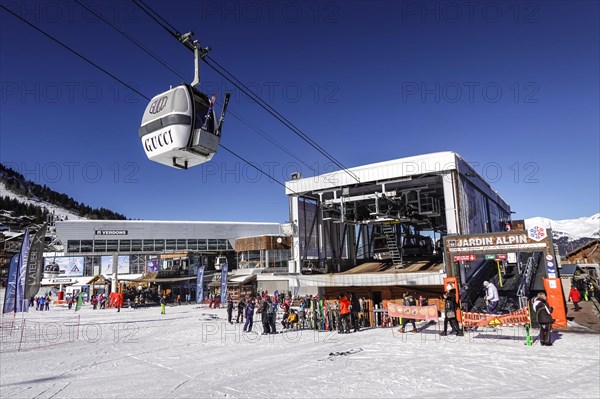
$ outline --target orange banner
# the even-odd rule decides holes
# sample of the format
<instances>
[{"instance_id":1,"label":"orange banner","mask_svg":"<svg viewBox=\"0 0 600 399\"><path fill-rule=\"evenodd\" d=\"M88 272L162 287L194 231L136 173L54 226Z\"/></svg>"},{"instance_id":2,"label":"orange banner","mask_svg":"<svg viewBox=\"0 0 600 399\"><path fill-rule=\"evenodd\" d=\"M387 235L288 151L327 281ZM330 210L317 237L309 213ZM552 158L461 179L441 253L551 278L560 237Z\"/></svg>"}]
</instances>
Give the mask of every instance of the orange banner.
<instances>
[{"instance_id":1,"label":"orange banner","mask_svg":"<svg viewBox=\"0 0 600 399\"><path fill-rule=\"evenodd\" d=\"M544 278L543 280L547 298L547 304L553 308L552 317L557 321L551 326L567 328L567 322L565 306L565 301L561 284L561 280L558 278Z\"/></svg>"},{"instance_id":2,"label":"orange banner","mask_svg":"<svg viewBox=\"0 0 600 399\"><path fill-rule=\"evenodd\" d=\"M487 327L506 326L530 324L531 322L527 308L522 308L514 312L507 314L500 315L480 313L463 312L463 323L464 327L469 327L480 326Z\"/></svg>"},{"instance_id":3,"label":"orange banner","mask_svg":"<svg viewBox=\"0 0 600 399\"><path fill-rule=\"evenodd\" d=\"M388 315L391 317L398 317L415 319L422 320L438 320L438 313L437 306L433 305L425 306L405 306L389 302L387 303L388 311Z\"/></svg>"}]
</instances>

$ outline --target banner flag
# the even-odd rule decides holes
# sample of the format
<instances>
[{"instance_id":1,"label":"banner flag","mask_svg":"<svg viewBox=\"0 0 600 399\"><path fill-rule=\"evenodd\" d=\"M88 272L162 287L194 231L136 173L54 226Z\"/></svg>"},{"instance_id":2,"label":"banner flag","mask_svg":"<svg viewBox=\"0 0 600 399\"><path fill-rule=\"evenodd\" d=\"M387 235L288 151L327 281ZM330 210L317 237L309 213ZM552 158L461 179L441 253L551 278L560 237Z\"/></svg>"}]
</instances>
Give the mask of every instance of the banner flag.
<instances>
[{"instance_id":1,"label":"banner flag","mask_svg":"<svg viewBox=\"0 0 600 399\"><path fill-rule=\"evenodd\" d=\"M227 298L227 288L228 268L228 263L224 263L222 267L221 274L221 303L222 303L226 302Z\"/></svg>"},{"instance_id":2,"label":"banner flag","mask_svg":"<svg viewBox=\"0 0 600 399\"><path fill-rule=\"evenodd\" d=\"M77 303L75 308L75 312L76 311L80 310L83 304L83 292L79 292L77 299Z\"/></svg>"},{"instance_id":3,"label":"banner flag","mask_svg":"<svg viewBox=\"0 0 600 399\"><path fill-rule=\"evenodd\" d=\"M35 235L29 248L29 253L27 259L25 289L25 298L28 299L33 297L38 293L43 275L44 264L43 259L44 241L48 225L44 224Z\"/></svg>"},{"instance_id":4,"label":"banner flag","mask_svg":"<svg viewBox=\"0 0 600 399\"><path fill-rule=\"evenodd\" d=\"M29 229L27 227L24 238L19 255L19 264L17 268L16 285L15 313L20 312L28 312L29 301L25 298L25 286L27 262L28 255L30 243L29 233Z\"/></svg>"},{"instance_id":5,"label":"banner flag","mask_svg":"<svg viewBox=\"0 0 600 399\"><path fill-rule=\"evenodd\" d=\"M420 306L406 306L388 302L387 304L388 312L389 317L397 317L414 319L423 320L438 320L438 310L436 305Z\"/></svg>"},{"instance_id":6,"label":"banner flag","mask_svg":"<svg viewBox=\"0 0 600 399\"><path fill-rule=\"evenodd\" d=\"M477 313L463 312L463 323L464 327L473 327L477 326L486 327L507 326L531 324L528 308L524 307L508 314L496 315L497 314Z\"/></svg>"},{"instance_id":7,"label":"banner flag","mask_svg":"<svg viewBox=\"0 0 600 399\"><path fill-rule=\"evenodd\" d=\"M19 258L19 254L15 254L11 259L10 263L7 283L5 292L3 308L3 313L15 312L16 286L17 281L16 281Z\"/></svg>"},{"instance_id":8,"label":"banner flag","mask_svg":"<svg viewBox=\"0 0 600 399\"><path fill-rule=\"evenodd\" d=\"M203 276L204 274L205 266L201 266L198 268L197 277L196 298L196 303L199 304L202 302L203 298Z\"/></svg>"}]
</instances>

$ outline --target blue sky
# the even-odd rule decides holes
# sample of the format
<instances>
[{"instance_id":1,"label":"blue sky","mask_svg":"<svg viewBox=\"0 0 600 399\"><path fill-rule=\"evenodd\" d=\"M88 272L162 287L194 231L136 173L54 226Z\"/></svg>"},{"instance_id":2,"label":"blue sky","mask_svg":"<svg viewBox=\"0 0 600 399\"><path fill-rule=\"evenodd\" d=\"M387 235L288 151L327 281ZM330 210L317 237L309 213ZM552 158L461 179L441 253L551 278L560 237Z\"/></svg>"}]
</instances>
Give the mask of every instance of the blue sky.
<instances>
[{"instance_id":1,"label":"blue sky","mask_svg":"<svg viewBox=\"0 0 600 399\"><path fill-rule=\"evenodd\" d=\"M183 33L192 29L201 43L213 47L210 55L348 167L437 151L456 151L473 165L512 206L516 219L538 216L560 219L588 216L600 211L599 34L599 2L505 2L325 1L321 2L147 1L151 7ZM139 219L270 221L288 221L288 204L284 189L222 150L209 163L183 172L148 161L136 133L147 101L0 9L0 161L32 179L94 207L104 207ZM150 97L183 80L73 1L53 0L45 1L1 1L5 5ZM84 1L133 36L190 81L193 74L192 54L129 1ZM329 161L203 64L202 87L222 98L226 89L233 92L230 108L320 173L335 169ZM284 181L298 168L305 177L315 173L275 146L229 114L224 126L222 144Z\"/></svg>"}]
</instances>

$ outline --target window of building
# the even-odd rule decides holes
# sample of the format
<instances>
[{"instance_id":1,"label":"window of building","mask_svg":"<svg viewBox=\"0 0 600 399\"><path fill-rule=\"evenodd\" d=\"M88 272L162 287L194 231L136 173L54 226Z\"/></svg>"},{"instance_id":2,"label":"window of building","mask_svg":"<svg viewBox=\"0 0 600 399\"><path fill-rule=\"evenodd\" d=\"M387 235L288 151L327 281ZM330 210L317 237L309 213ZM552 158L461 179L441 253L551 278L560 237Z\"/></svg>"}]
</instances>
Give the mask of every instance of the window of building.
<instances>
[{"instance_id":1,"label":"window of building","mask_svg":"<svg viewBox=\"0 0 600 399\"><path fill-rule=\"evenodd\" d=\"M131 240L120 240L119 246L119 250L122 252L127 252L131 251Z\"/></svg>"},{"instance_id":2,"label":"window of building","mask_svg":"<svg viewBox=\"0 0 600 399\"><path fill-rule=\"evenodd\" d=\"M176 250L176 240L174 239L167 239L166 242L166 250L168 251L172 251Z\"/></svg>"},{"instance_id":3,"label":"window of building","mask_svg":"<svg viewBox=\"0 0 600 399\"><path fill-rule=\"evenodd\" d=\"M118 250L118 240L107 240L106 243L106 251L109 252L117 252Z\"/></svg>"},{"instance_id":4,"label":"window of building","mask_svg":"<svg viewBox=\"0 0 600 399\"><path fill-rule=\"evenodd\" d=\"M198 250L205 251L208 249L207 242L207 240L205 239L198 239Z\"/></svg>"},{"instance_id":5,"label":"window of building","mask_svg":"<svg viewBox=\"0 0 600 399\"><path fill-rule=\"evenodd\" d=\"M179 250L186 250L186 246L187 244L185 239L177 239L176 249Z\"/></svg>"},{"instance_id":6,"label":"window of building","mask_svg":"<svg viewBox=\"0 0 600 399\"><path fill-rule=\"evenodd\" d=\"M221 250L227 250L228 244L227 246L228 240L224 239L218 239L218 249Z\"/></svg>"},{"instance_id":7,"label":"window of building","mask_svg":"<svg viewBox=\"0 0 600 399\"><path fill-rule=\"evenodd\" d=\"M82 240L81 243L81 249L80 247L81 252L92 252L93 250L93 241L91 240Z\"/></svg>"},{"instance_id":8,"label":"window of building","mask_svg":"<svg viewBox=\"0 0 600 399\"><path fill-rule=\"evenodd\" d=\"M145 273L145 268L146 256L142 255L131 255L130 258L130 273L135 274L141 274Z\"/></svg>"},{"instance_id":9,"label":"window of building","mask_svg":"<svg viewBox=\"0 0 600 399\"><path fill-rule=\"evenodd\" d=\"M137 252L141 252L142 250L142 240L132 240L131 249L132 252L136 251Z\"/></svg>"},{"instance_id":10,"label":"window of building","mask_svg":"<svg viewBox=\"0 0 600 399\"><path fill-rule=\"evenodd\" d=\"M208 239L208 250L218 250L218 240L216 239Z\"/></svg>"},{"instance_id":11,"label":"window of building","mask_svg":"<svg viewBox=\"0 0 600 399\"><path fill-rule=\"evenodd\" d=\"M106 252L106 240L94 240L94 252Z\"/></svg>"},{"instance_id":12,"label":"window of building","mask_svg":"<svg viewBox=\"0 0 600 399\"><path fill-rule=\"evenodd\" d=\"M67 245L67 252L79 252L80 248L80 241L78 240L68 240Z\"/></svg>"},{"instance_id":13,"label":"window of building","mask_svg":"<svg viewBox=\"0 0 600 399\"><path fill-rule=\"evenodd\" d=\"M198 248L198 240L196 239L188 239L188 244L187 242L188 248L188 250L197 250Z\"/></svg>"},{"instance_id":14,"label":"window of building","mask_svg":"<svg viewBox=\"0 0 600 399\"><path fill-rule=\"evenodd\" d=\"M144 241L143 239L143 251L147 251L152 252L154 251L154 240L149 239L145 239Z\"/></svg>"},{"instance_id":15,"label":"window of building","mask_svg":"<svg viewBox=\"0 0 600 399\"><path fill-rule=\"evenodd\" d=\"M163 251L165 247L165 240L163 239L156 239L158 240L154 240L154 249L159 252Z\"/></svg>"}]
</instances>

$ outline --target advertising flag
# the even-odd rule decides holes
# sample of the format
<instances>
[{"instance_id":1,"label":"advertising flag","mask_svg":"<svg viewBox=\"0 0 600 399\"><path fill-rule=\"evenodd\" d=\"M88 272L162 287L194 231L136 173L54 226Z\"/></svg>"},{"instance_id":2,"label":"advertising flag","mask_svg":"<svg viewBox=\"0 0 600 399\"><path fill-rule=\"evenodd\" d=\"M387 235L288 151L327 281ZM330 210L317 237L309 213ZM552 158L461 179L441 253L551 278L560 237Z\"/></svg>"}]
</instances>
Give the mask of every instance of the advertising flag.
<instances>
[{"instance_id":1,"label":"advertising flag","mask_svg":"<svg viewBox=\"0 0 600 399\"><path fill-rule=\"evenodd\" d=\"M26 268L25 293L25 298L32 298L38 293L43 275L44 264L43 259L44 241L48 225L44 224L35 235L30 245Z\"/></svg>"},{"instance_id":2,"label":"advertising flag","mask_svg":"<svg viewBox=\"0 0 600 399\"><path fill-rule=\"evenodd\" d=\"M16 281L19 258L19 254L15 254L11 259L10 263L7 283L5 292L3 308L3 313L15 312L16 286L17 281Z\"/></svg>"},{"instance_id":3,"label":"advertising flag","mask_svg":"<svg viewBox=\"0 0 600 399\"><path fill-rule=\"evenodd\" d=\"M17 268L16 283L16 291L15 308L15 312L27 312L29 303L25 296L25 286L27 262L28 255L30 243L29 234L29 229L26 229L25 236L21 248L19 255L19 263Z\"/></svg>"},{"instance_id":4,"label":"advertising flag","mask_svg":"<svg viewBox=\"0 0 600 399\"><path fill-rule=\"evenodd\" d=\"M203 278L205 266L201 266L198 268L197 277L196 298L196 303L201 303L203 299Z\"/></svg>"},{"instance_id":5,"label":"advertising flag","mask_svg":"<svg viewBox=\"0 0 600 399\"><path fill-rule=\"evenodd\" d=\"M221 274L221 303L222 303L226 302L227 298L227 285L228 267L228 263L224 263L222 267Z\"/></svg>"}]
</instances>

